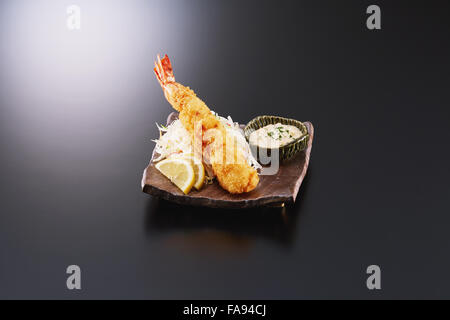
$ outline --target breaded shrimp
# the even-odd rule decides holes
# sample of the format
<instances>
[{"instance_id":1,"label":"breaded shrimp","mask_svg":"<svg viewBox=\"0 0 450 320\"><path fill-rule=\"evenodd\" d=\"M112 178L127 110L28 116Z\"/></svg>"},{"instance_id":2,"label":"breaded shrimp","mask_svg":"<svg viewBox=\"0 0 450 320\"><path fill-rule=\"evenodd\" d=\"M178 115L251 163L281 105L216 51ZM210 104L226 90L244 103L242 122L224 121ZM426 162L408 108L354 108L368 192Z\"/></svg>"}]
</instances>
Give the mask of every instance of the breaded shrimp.
<instances>
[{"instance_id":1,"label":"breaded shrimp","mask_svg":"<svg viewBox=\"0 0 450 320\"><path fill-rule=\"evenodd\" d=\"M235 142L231 137L227 137L225 128L222 124L210 110L202 100L197 97L193 90L176 82L170 61L167 55L162 59L158 56L155 66L154 71L168 101L179 113L179 118L185 128L193 137L200 135L202 143L203 154L208 153L206 157L211 164L213 170L221 187L233 194L248 192L254 189L260 181L256 170L248 164L241 151L236 147ZM197 133L200 126L201 132Z\"/></svg>"}]
</instances>

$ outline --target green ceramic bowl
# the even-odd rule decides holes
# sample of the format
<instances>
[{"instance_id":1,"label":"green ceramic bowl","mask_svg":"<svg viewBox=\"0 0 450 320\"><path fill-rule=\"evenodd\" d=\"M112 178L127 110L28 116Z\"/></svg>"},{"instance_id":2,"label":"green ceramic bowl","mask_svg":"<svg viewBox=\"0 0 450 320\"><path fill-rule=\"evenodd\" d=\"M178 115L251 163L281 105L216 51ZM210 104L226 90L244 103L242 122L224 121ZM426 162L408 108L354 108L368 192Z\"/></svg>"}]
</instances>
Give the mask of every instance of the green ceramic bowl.
<instances>
[{"instance_id":1,"label":"green ceramic bowl","mask_svg":"<svg viewBox=\"0 0 450 320\"><path fill-rule=\"evenodd\" d=\"M273 116L263 115L264 116L259 116L253 119L245 126L244 131L245 136L248 142L251 133L259 129L268 125L273 124L280 123L286 125L291 125L299 128L302 133L302 135L298 138L292 142L279 148L279 158L282 160L287 160L293 157L294 155L303 150L306 149L309 138L309 135L306 126L301 122L297 120L285 118L277 116ZM270 155L273 149L267 149L263 148L262 152L267 152L265 154ZM254 152L256 147L257 156L261 147L257 146L251 146Z\"/></svg>"}]
</instances>

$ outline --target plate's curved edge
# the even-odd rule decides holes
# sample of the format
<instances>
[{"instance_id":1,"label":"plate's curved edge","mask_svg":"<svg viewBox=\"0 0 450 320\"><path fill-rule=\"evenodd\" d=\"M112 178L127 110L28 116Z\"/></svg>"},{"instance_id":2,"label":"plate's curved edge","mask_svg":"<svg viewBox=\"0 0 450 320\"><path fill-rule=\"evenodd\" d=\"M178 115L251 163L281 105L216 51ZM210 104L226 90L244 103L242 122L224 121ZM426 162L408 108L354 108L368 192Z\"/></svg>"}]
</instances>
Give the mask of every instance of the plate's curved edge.
<instances>
[{"instance_id":1,"label":"plate's curved edge","mask_svg":"<svg viewBox=\"0 0 450 320\"><path fill-rule=\"evenodd\" d=\"M151 161L145 169L144 169L141 181L141 188L144 193L147 191L145 191L146 187L146 179L148 167L149 167L151 163Z\"/></svg>"},{"instance_id":2,"label":"plate's curved edge","mask_svg":"<svg viewBox=\"0 0 450 320\"><path fill-rule=\"evenodd\" d=\"M283 196L278 196L253 199L248 199L232 201L217 199L212 199L204 197L191 197L183 195L176 195L152 185L146 184L144 182L142 189L143 192L169 201L184 205L209 207L214 208L231 208L229 209L251 208L269 205L287 203L291 203L295 200L290 195L289 197ZM143 171L146 172L147 168Z\"/></svg>"},{"instance_id":3,"label":"plate's curved edge","mask_svg":"<svg viewBox=\"0 0 450 320\"><path fill-rule=\"evenodd\" d=\"M295 202L301 185L302 184L307 172L311 155L312 147L314 136L314 129L313 125L310 121L306 121L303 123L307 126L308 130L309 138L307 147L305 151L305 164L303 168L303 170L294 188L293 198L293 202Z\"/></svg>"}]
</instances>

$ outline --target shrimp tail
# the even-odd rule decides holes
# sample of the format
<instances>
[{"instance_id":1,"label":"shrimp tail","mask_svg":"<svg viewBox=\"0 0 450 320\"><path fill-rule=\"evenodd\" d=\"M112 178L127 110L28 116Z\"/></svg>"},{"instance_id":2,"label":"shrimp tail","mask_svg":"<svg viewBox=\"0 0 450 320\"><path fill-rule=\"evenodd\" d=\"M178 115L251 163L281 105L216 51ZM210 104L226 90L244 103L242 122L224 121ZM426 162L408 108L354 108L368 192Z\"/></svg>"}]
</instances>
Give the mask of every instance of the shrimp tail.
<instances>
[{"instance_id":1,"label":"shrimp tail","mask_svg":"<svg viewBox=\"0 0 450 320\"><path fill-rule=\"evenodd\" d=\"M175 78L173 72L172 66L169 58L166 53L166 55L161 60L159 54L157 57L157 61L155 61L155 66L154 71L158 80L158 81L163 89L164 88L170 83L174 83L175 82Z\"/></svg>"}]
</instances>

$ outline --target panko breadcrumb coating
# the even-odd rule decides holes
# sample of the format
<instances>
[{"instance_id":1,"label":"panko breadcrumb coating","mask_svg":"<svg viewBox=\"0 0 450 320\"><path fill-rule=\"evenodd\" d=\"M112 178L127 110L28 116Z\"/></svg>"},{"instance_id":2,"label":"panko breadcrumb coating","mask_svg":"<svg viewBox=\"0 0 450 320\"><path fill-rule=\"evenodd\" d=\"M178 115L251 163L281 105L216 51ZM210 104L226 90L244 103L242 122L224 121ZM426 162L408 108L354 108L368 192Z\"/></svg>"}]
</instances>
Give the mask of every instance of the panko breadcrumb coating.
<instances>
[{"instance_id":1,"label":"panko breadcrumb coating","mask_svg":"<svg viewBox=\"0 0 450 320\"><path fill-rule=\"evenodd\" d=\"M203 156L211 163L213 171L221 187L233 194L237 194L251 191L259 184L259 177L255 168L249 165L232 138L226 136L226 131L222 124L216 117L202 100L197 97L193 90L176 82L171 64L167 54L163 59L157 58L154 70L157 78L164 92L166 98L173 108L179 112L179 118L185 128L194 137L198 138L202 143L202 153L207 155ZM201 131L199 131L201 124Z\"/></svg>"}]
</instances>

